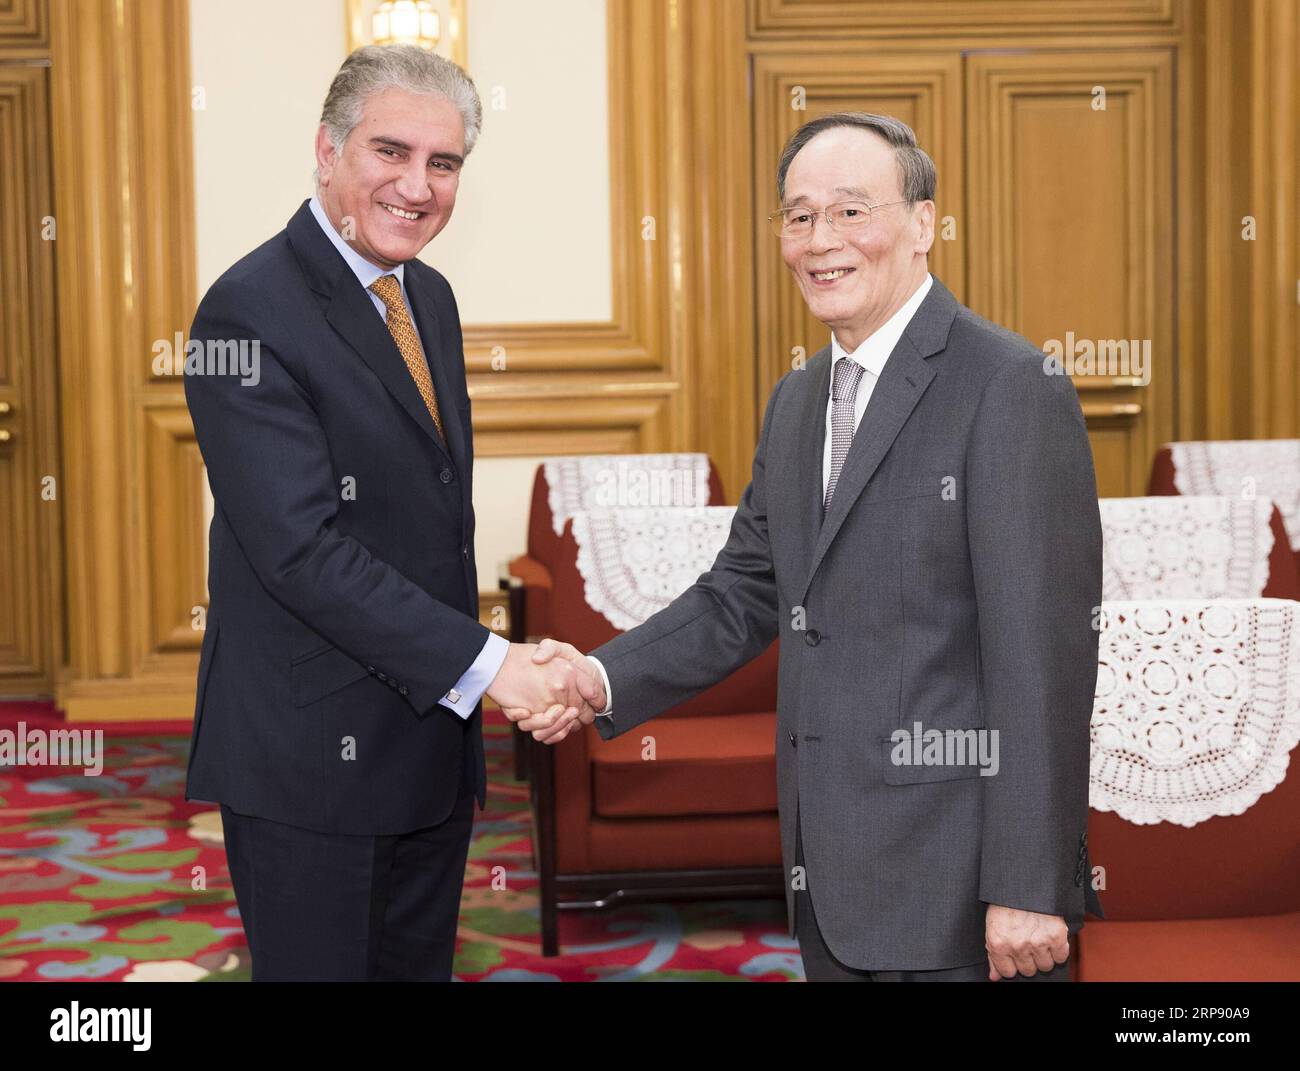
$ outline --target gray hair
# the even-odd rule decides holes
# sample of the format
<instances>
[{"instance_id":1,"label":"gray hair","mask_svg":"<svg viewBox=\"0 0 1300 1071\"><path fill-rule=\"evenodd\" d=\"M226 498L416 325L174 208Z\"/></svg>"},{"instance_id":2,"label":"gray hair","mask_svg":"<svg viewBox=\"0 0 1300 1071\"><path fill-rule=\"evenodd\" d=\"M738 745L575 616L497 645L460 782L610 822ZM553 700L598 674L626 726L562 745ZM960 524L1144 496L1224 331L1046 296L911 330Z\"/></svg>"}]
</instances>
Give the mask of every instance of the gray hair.
<instances>
[{"instance_id":1,"label":"gray hair","mask_svg":"<svg viewBox=\"0 0 1300 1071\"><path fill-rule=\"evenodd\" d=\"M802 125L791 137L783 149L778 166L777 183L780 200L784 204L786 176L793 159L814 137L827 130L842 127L864 129L877 135L894 148L903 198L910 204L934 199L937 182L935 165L926 152L918 147L914 133L906 123L889 116L860 112L839 112L818 117Z\"/></svg>"},{"instance_id":2,"label":"gray hair","mask_svg":"<svg viewBox=\"0 0 1300 1071\"><path fill-rule=\"evenodd\" d=\"M358 48L349 55L333 78L322 109L321 119L335 148L340 151L361 117L365 101L372 95L389 88L399 88L412 93L434 95L450 101L460 113L465 129L465 157L472 151L481 129L482 109L480 98L472 81L457 64L417 46L396 44L383 46L371 45Z\"/></svg>"}]
</instances>

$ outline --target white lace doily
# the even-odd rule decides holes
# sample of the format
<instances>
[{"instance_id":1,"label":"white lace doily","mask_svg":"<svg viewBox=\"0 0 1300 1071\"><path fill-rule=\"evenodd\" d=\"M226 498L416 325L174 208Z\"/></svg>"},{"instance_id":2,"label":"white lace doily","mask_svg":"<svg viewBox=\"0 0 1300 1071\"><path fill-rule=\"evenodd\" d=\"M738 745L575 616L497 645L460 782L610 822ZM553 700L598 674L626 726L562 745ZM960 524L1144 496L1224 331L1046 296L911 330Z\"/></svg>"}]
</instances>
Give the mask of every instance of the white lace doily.
<instances>
[{"instance_id":1,"label":"white lace doily","mask_svg":"<svg viewBox=\"0 0 1300 1071\"><path fill-rule=\"evenodd\" d=\"M1293 551L1300 552L1300 439L1285 440L1189 442L1171 444L1175 486L1181 495L1223 495L1241 498L1259 497L1272 499L1281 512Z\"/></svg>"},{"instance_id":2,"label":"white lace doily","mask_svg":"<svg viewBox=\"0 0 1300 1071\"><path fill-rule=\"evenodd\" d=\"M1274 540L1270 524L1273 503L1267 498L1157 496L1101 499L1099 503L1103 533L1103 600L1258 597L1266 585Z\"/></svg>"},{"instance_id":3,"label":"white lace doily","mask_svg":"<svg viewBox=\"0 0 1300 1071\"><path fill-rule=\"evenodd\" d=\"M1104 604L1096 691L1091 726L1090 806L1099 811L1112 811L1134 824L1174 823L1187 828L1212 817L1241 814L1286 777L1290 753L1300 739L1300 604L1289 600L1256 600L1116 602Z\"/></svg>"},{"instance_id":4,"label":"white lace doily","mask_svg":"<svg viewBox=\"0 0 1300 1071\"><path fill-rule=\"evenodd\" d=\"M678 453L674 454L593 455L546 458L542 463L549 490L548 500L555 535L561 535L567 519L579 511L621 508L702 507L709 503L709 460L704 453Z\"/></svg>"},{"instance_id":5,"label":"white lace doily","mask_svg":"<svg viewBox=\"0 0 1300 1071\"><path fill-rule=\"evenodd\" d=\"M735 506L684 508L626 509L574 513L572 519L574 536L578 547L577 568L585 583L586 603L620 629L628 631L667 605L710 568L727 539Z\"/></svg>"}]
</instances>

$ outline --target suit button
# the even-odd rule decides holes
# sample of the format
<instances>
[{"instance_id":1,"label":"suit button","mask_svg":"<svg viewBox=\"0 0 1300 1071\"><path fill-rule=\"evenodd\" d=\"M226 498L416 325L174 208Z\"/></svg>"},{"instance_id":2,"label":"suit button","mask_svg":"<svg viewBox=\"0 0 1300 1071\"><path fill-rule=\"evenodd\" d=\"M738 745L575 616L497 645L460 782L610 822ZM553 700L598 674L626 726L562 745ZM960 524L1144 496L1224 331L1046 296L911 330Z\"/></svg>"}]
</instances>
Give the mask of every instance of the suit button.
<instances>
[{"instance_id":1,"label":"suit button","mask_svg":"<svg viewBox=\"0 0 1300 1071\"><path fill-rule=\"evenodd\" d=\"M377 676L379 680L387 682L388 678L384 673L378 671Z\"/></svg>"},{"instance_id":2,"label":"suit button","mask_svg":"<svg viewBox=\"0 0 1300 1071\"><path fill-rule=\"evenodd\" d=\"M797 736L792 732L788 734L789 740L792 746L797 748Z\"/></svg>"},{"instance_id":3,"label":"suit button","mask_svg":"<svg viewBox=\"0 0 1300 1071\"><path fill-rule=\"evenodd\" d=\"M454 478L452 470L448 468L444 468L440 471L439 476L440 480L445 484L449 484Z\"/></svg>"},{"instance_id":4,"label":"suit button","mask_svg":"<svg viewBox=\"0 0 1300 1071\"><path fill-rule=\"evenodd\" d=\"M463 545L462 549L462 553L463 557L468 558L468 545Z\"/></svg>"},{"instance_id":5,"label":"suit button","mask_svg":"<svg viewBox=\"0 0 1300 1071\"><path fill-rule=\"evenodd\" d=\"M408 689L404 684L398 688L400 694L404 696L408 695Z\"/></svg>"},{"instance_id":6,"label":"suit button","mask_svg":"<svg viewBox=\"0 0 1300 1071\"><path fill-rule=\"evenodd\" d=\"M376 674L375 667L371 666L367 666L367 672L372 676Z\"/></svg>"},{"instance_id":7,"label":"suit button","mask_svg":"<svg viewBox=\"0 0 1300 1071\"><path fill-rule=\"evenodd\" d=\"M805 642L810 646L816 646L820 643L821 636L820 632L815 629L808 629L805 634Z\"/></svg>"}]
</instances>

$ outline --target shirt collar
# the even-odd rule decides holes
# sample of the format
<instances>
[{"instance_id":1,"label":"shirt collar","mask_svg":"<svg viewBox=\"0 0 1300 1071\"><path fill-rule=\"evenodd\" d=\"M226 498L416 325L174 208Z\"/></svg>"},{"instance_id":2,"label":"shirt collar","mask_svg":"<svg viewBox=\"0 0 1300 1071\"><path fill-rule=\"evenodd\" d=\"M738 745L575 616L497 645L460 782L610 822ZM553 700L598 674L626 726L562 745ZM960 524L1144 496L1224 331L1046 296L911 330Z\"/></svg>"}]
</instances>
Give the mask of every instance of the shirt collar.
<instances>
[{"instance_id":1,"label":"shirt collar","mask_svg":"<svg viewBox=\"0 0 1300 1071\"><path fill-rule=\"evenodd\" d=\"M860 364L875 376L880 375L887 360L919 306L932 287L933 277L928 271L925 279L894 315L865 340L853 352L846 352L832 332L832 364L845 355Z\"/></svg>"},{"instance_id":2,"label":"shirt collar","mask_svg":"<svg viewBox=\"0 0 1300 1071\"><path fill-rule=\"evenodd\" d=\"M404 265L400 264L391 269L384 269L376 266L365 259L346 242L331 223L317 196L313 196L309 203L310 210L326 235L345 260L351 270L363 287L367 289L379 278L386 274L395 275L404 291Z\"/></svg>"}]
</instances>

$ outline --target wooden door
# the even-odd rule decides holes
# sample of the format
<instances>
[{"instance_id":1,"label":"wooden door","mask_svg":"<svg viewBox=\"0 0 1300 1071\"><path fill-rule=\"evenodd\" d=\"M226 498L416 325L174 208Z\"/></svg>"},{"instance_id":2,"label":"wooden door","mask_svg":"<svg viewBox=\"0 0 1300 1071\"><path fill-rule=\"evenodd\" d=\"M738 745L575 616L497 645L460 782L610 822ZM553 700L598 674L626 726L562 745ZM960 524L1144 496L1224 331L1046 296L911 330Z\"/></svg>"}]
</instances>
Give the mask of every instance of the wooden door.
<instances>
[{"instance_id":1,"label":"wooden door","mask_svg":"<svg viewBox=\"0 0 1300 1071\"><path fill-rule=\"evenodd\" d=\"M1079 391L1093 447L1100 496L1142 495L1156 448L1173 437L1178 347L1175 291L1173 50L1040 51L968 55L966 59L969 218L968 304L977 312L1062 355Z\"/></svg>"},{"instance_id":2,"label":"wooden door","mask_svg":"<svg viewBox=\"0 0 1300 1071\"><path fill-rule=\"evenodd\" d=\"M0 695L43 695L53 692L62 555L59 537L60 483L57 428L54 328L53 253L58 228L53 212L49 143L48 68L39 62L0 64L0 269ZM0 56L6 48L0 32Z\"/></svg>"}]
</instances>

